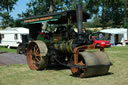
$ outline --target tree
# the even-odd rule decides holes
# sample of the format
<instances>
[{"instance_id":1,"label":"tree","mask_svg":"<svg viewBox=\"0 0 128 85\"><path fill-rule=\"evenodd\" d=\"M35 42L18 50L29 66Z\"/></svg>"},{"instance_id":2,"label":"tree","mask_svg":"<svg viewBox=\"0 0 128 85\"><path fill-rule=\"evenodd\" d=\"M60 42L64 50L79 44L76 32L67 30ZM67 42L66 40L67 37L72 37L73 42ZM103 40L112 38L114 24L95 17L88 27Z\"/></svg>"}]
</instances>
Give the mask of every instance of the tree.
<instances>
[{"instance_id":1,"label":"tree","mask_svg":"<svg viewBox=\"0 0 128 85\"><path fill-rule=\"evenodd\" d=\"M102 23L102 26L103 28L108 26L111 27L119 27L124 26L125 28L124 24L125 22L124 18L125 20L125 4L124 0L85 0L88 1L87 9L91 11L89 12L92 13L96 16L94 18L98 16L100 19L99 18L101 25Z\"/></svg>"},{"instance_id":2,"label":"tree","mask_svg":"<svg viewBox=\"0 0 128 85\"><path fill-rule=\"evenodd\" d=\"M18 14L18 16L23 18L32 16L36 16L41 15L45 13L57 11L60 9L60 5L61 7L64 0L31 0L30 2L26 4L28 8L27 8L25 12L22 12L22 14Z\"/></svg>"},{"instance_id":3,"label":"tree","mask_svg":"<svg viewBox=\"0 0 128 85\"><path fill-rule=\"evenodd\" d=\"M57 11L72 10L76 9L76 4L80 4L79 3L83 5L83 11L84 11L88 12L91 17L96 18L94 17L99 17L99 19L95 20L93 21L95 21L99 20L97 24L100 24L96 26L101 26L101 23L103 27L109 26L113 26L122 25L124 22L123 17L124 19L125 14L124 10L125 8L124 1L122 0L31 0L27 5L28 7L26 11L21 14L18 15L23 18L32 16L36 16L41 15L45 13L53 12Z\"/></svg>"},{"instance_id":4,"label":"tree","mask_svg":"<svg viewBox=\"0 0 128 85\"><path fill-rule=\"evenodd\" d=\"M7 22L8 24L9 27L10 21L12 18L10 15L10 11L11 13L14 8L14 6L18 0L1 0L0 5L0 12L1 12L0 16L2 17L2 22L5 26Z\"/></svg>"},{"instance_id":5,"label":"tree","mask_svg":"<svg viewBox=\"0 0 128 85\"><path fill-rule=\"evenodd\" d=\"M22 12L22 14L18 14L19 17L24 18L28 17L41 15L45 13L46 11L47 13L48 8L47 8L45 0L31 0L30 2L26 4L28 8L27 8L25 12Z\"/></svg>"},{"instance_id":6,"label":"tree","mask_svg":"<svg viewBox=\"0 0 128 85\"><path fill-rule=\"evenodd\" d=\"M90 0L32 0L28 3L27 4L28 7L25 12L22 12L22 14L19 14L19 17L25 18L26 17L41 15L45 13L59 11L69 10L73 10L76 9L76 4L83 4L84 11L86 11L90 14L92 15L98 13L99 7L98 9L98 5L96 5L96 1L98 2L99 0L92 0L94 1Z\"/></svg>"},{"instance_id":7,"label":"tree","mask_svg":"<svg viewBox=\"0 0 128 85\"><path fill-rule=\"evenodd\" d=\"M102 5L101 6L103 11L102 12L102 16L101 14L102 20L101 21L105 27L106 26L117 27L124 26L125 21L124 23L125 13L125 4L123 0L103 0Z\"/></svg>"},{"instance_id":8,"label":"tree","mask_svg":"<svg viewBox=\"0 0 128 85\"><path fill-rule=\"evenodd\" d=\"M108 7L111 9L107 10L106 11L107 14L105 15L110 17L107 19L113 20L112 21L112 26L115 27L119 27L117 26L121 27L119 26L123 25L125 16L125 2L124 4L123 0L110 0L109 4L108 2ZM110 15L111 15L112 16L110 16ZM106 18L107 18L107 17L106 16Z\"/></svg>"}]
</instances>

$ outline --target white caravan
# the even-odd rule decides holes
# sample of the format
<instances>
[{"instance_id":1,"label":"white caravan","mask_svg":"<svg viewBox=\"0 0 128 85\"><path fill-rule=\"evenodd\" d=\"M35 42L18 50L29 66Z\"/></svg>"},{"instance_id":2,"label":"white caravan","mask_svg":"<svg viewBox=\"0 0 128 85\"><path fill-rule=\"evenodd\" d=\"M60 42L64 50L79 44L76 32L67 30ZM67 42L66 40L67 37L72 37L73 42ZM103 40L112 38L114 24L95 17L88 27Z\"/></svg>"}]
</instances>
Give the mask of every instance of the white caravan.
<instances>
[{"instance_id":1,"label":"white caravan","mask_svg":"<svg viewBox=\"0 0 128 85\"><path fill-rule=\"evenodd\" d=\"M7 27L6 29L2 30L0 30L0 46L7 46L8 48L13 47L18 47L19 44L25 41L28 41L29 29L21 27L17 27L13 28Z\"/></svg>"}]
</instances>

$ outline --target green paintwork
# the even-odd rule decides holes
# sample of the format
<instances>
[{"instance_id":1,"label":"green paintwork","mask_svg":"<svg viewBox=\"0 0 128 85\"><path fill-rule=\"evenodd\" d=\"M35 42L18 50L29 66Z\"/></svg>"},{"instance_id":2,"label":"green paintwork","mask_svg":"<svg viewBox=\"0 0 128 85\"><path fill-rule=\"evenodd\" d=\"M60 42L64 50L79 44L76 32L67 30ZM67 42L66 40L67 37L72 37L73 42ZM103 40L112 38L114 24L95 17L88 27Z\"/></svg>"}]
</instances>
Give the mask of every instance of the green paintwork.
<instances>
[{"instance_id":1,"label":"green paintwork","mask_svg":"<svg viewBox=\"0 0 128 85\"><path fill-rule=\"evenodd\" d=\"M26 23L24 24L34 24L39 23L43 23L51 21L56 21L62 16L60 15L56 15L51 17L53 18L51 19L44 20L34 21ZM44 16L44 18L45 18L45 17Z\"/></svg>"},{"instance_id":2,"label":"green paintwork","mask_svg":"<svg viewBox=\"0 0 128 85\"><path fill-rule=\"evenodd\" d=\"M56 46L55 49L60 51L64 53L73 53L72 42L74 40L69 40L71 41L57 43L54 45Z\"/></svg>"},{"instance_id":3,"label":"green paintwork","mask_svg":"<svg viewBox=\"0 0 128 85\"><path fill-rule=\"evenodd\" d=\"M37 40L41 40L45 42L46 44L50 44L50 43L53 39L52 38L48 39L46 39L43 37L44 36L39 34L37 37Z\"/></svg>"},{"instance_id":4,"label":"green paintwork","mask_svg":"<svg viewBox=\"0 0 128 85\"><path fill-rule=\"evenodd\" d=\"M43 34L39 34L37 37L37 40L40 40L44 41L47 45L53 43L55 43L54 46L55 49L61 51L63 53L73 53L73 51L72 44L73 40L65 41L67 42L63 41L63 39L60 34L60 36L58 35L59 36L56 35L52 35L54 36L49 38L51 39L46 39L44 35ZM54 41L55 38L56 41Z\"/></svg>"},{"instance_id":5,"label":"green paintwork","mask_svg":"<svg viewBox=\"0 0 128 85\"><path fill-rule=\"evenodd\" d=\"M25 23L26 24L33 24L40 23L44 23L50 21L55 21L59 19L49 19L51 20L46 20L33 22Z\"/></svg>"}]
</instances>

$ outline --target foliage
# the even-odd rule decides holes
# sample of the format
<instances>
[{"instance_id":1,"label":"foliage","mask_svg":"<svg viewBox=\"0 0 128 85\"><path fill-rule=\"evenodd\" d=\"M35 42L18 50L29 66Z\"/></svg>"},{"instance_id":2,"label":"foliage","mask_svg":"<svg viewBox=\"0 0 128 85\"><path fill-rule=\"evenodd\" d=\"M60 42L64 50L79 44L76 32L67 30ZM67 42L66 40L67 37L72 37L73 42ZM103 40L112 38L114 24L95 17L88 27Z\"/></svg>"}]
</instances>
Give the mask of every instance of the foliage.
<instances>
[{"instance_id":1,"label":"foliage","mask_svg":"<svg viewBox=\"0 0 128 85\"><path fill-rule=\"evenodd\" d=\"M2 17L2 22L3 26L7 26L8 25L9 27L10 21L11 23L12 17L10 15L10 11L11 13L14 8L14 6L18 0L1 0L0 3L0 17Z\"/></svg>"},{"instance_id":2,"label":"foliage","mask_svg":"<svg viewBox=\"0 0 128 85\"><path fill-rule=\"evenodd\" d=\"M24 27L28 28L28 25L23 23L23 21L19 19L14 20L13 18L11 25L10 23L11 28L12 27Z\"/></svg>"},{"instance_id":3,"label":"foliage","mask_svg":"<svg viewBox=\"0 0 128 85\"><path fill-rule=\"evenodd\" d=\"M31 0L30 2L26 4L28 8L27 8L25 12L22 12L22 14L18 14L18 16L23 18L27 17L40 15L45 13L47 10L46 2L43 1L45 0Z\"/></svg>"},{"instance_id":4,"label":"foliage","mask_svg":"<svg viewBox=\"0 0 128 85\"><path fill-rule=\"evenodd\" d=\"M89 28L102 27L102 23L100 22L101 20L101 18L97 16L98 17L95 16L92 21L87 22L84 24L84 28L89 27Z\"/></svg>"},{"instance_id":5,"label":"foliage","mask_svg":"<svg viewBox=\"0 0 128 85\"><path fill-rule=\"evenodd\" d=\"M22 12L22 14L18 14L19 17L23 18L32 16L36 16L41 15L45 13L57 11L59 11L61 8L62 10L63 2L64 1L66 0L31 0L30 2L26 4L28 8L27 8L25 12Z\"/></svg>"},{"instance_id":6,"label":"foliage","mask_svg":"<svg viewBox=\"0 0 128 85\"><path fill-rule=\"evenodd\" d=\"M93 27L91 26L93 25L94 27L96 22L96 24L100 24L95 26L103 26L104 24L104 27L126 27L125 14L125 8L126 10L125 6L126 0L95 0L93 1L92 1L87 5L91 8L91 5L95 5L94 8L91 9L95 9L96 10L92 10L90 9L91 12L93 12L91 13L96 12L92 22L91 23L87 23L90 24L89 26ZM95 18L97 18L98 16L99 20L95 20Z\"/></svg>"},{"instance_id":7,"label":"foliage","mask_svg":"<svg viewBox=\"0 0 128 85\"><path fill-rule=\"evenodd\" d=\"M22 14L18 14L20 18L21 17L23 18L27 17L41 15L45 13L59 11L69 10L73 10L76 9L76 5L78 4L82 4L83 6L84 11L89 11L87 12L91 14L89 15L92 15L98 13L98 6L95 6L95 3L97 2L92 2L92 0L32 0L28 3L27 4L28 7L25 12L22 12Z\"/></svg>"},{"instance_id":8,"label":"foliage","mask_svg":"<svg viewBox=\"0 0 128 85\"><path fill-rule=\"evenodd\" d=\"M26 4L28 8L27 8L25 12L22 12L22 14L18 14L18 16L23 18L33 16L43 15L45 13L57 11L61 9L61 6L64 4L62 4L64 0L31 0L30 2Z\"/></svg>"},{"instance_id":9,"label":"foliage","mask_svg":"<svg viewBox=\"0 0 128 85\"><path fill-rule=\"evenodd\" d=\"M121 25L124 26L125 21L124 23L125 15L125 4L123 0L107 0L107 2L105 4L105 12L104 10L105 13L104 20L107 26L109 25L107 25L108 23L111 27L115 27L119 26L120 28Z\"/></svg>"},{"instance_id":10,"label":"foliage","mask_svg":"<svg viewBox=\"0 0 128 85\"><path fill-rule=\"evenodd\" d=\"M83 11L85 11L90 14L91 17L93 17L92 20L92 22L87 23L86 26L93 27L97 26L96 27L104 25L106 27L124 27L126 26L125 15L125 6L126 0L31 0L30 2L26 4L28 8L23 12L20 14L18 14L19 18L24 18L28 17L41 15L52 12L58 12L66 10L72 10L76 9L76 4L82 4L83 6ZM3 23L1 23L5 26L7 26L10 21L15 23L18 20L14 21L13 19L9 14L11 13L14 8L14 6L18 0L1 0L0 5L0 17L2 17L3 21L2 19ZM12 25L10 26L14 26L16 25Z\"/></svg>"}]
</instances>

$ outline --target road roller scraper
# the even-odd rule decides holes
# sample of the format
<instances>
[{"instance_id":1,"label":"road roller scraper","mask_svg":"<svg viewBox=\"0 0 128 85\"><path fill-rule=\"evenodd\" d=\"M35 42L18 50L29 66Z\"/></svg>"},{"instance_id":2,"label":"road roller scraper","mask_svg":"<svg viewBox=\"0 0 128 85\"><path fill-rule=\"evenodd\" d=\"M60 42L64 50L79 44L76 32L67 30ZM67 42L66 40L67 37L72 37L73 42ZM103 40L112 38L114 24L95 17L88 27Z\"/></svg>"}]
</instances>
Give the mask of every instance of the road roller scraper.
<instances>
[{"instance_id":1,"label":"road roller scraper","mask_svg":"<svg viewBox=\"0 0 128 85\"><path fill-rule=\"evenodd\" d=\"M48 13L44 15L36 16L31 17L23 19L24 23L29 25L30 39L30 41L27 46L27 51L26 53L28 65L31 70L41 70L45 69L50 66L58 65L61 66L63 65L71 68L72 75L76 77L82 77L80 78L107 74L111 65L111 62L110 62L108 57L104 51L104 48L96 48L95 45L93 45L92 33L89 32L83 29L82 23L87 21L90 17L87 13L82 11L82 7L81 5L77 5L76 8L76 10L70 10L61 12L53 13ZM100 49L97 51L93 51L93 49Z\"/></svg>"}]
</instances>

